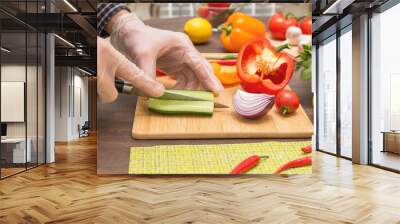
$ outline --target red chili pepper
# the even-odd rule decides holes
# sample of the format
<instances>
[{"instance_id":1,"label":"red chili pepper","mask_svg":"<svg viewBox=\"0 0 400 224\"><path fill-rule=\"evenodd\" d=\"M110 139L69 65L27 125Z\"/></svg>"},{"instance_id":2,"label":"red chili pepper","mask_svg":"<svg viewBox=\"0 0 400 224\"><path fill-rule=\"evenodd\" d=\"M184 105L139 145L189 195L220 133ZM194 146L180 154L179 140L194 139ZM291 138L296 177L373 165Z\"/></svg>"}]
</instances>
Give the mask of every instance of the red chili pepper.
<instances>
[{"instance_id":1,"label":"red chili pepper","mask_svg":"<svg viewBox=\"0 0 400 224\"><path fill-rule=\"evenodd\" d=\"M231 172L231 174L240 174L244 173L259 164L260 158L268 158L268 156L263 156L253 155L244 160L235 167Z\"/></svg>"},{"instance_id":2,"label":"red chili pepper","mask_svg":"<svg viewBox=\"0 0 400 224\"><path fill-rule=\"evenodd\" d=\"M209 60L210 63L214 62L220 64L220 65L229 66L236 66L237 61L235 60Z\"/></svg>"},{"instance_id":3,"label":"red chili pepper","mask_svg":"<svg viewBox=\"0 0 400 224\"><path fill-rule=\"evenodd\" d=\"M285 164L275 171L274 174L278 174L285 170L293 168L307 166L312 164L312 158L311 156L307 156L299 159L293 160Z\"/></svg>"},{"instance_id":4,"label":"red chili pepper","mask_svg":"<svg viewBox=\"0 0 400 224\"><path fill-rule=\"evenodd\" d=\"M312 151L312 146L310 145L303 147L300 149L305 153L311 153Z\"/></svg>"}]
</instances>

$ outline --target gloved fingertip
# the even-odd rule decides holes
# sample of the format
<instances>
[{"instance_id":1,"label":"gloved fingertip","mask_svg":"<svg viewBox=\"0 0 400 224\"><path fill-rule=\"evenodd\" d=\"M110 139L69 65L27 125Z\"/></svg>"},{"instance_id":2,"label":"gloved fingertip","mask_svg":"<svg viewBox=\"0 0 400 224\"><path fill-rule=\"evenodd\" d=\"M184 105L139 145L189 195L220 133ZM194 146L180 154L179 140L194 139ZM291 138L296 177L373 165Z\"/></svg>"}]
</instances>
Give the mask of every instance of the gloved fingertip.
<instances>
[{"instance_id":1,"label":"gloved fingertip","mask_svg":"<svg viewBox=\"0 0 400 224\"><path fill-rule=\"evenodd\" d=\"M217 89L213 91L216 96L219 96L224 90L223 86L221 89Z\"/></svg>"},{"instance_id":2,"label":"gloved fingertip","mask_svg":"<svg viewBox=\"0 0 400 224\"><path fill-rule=\"evenodd\" d=\"M100 99L101 103L109 103L113 102L117 99L118 95L118 92L114 89L107 91L103 91L100 95Z\"/></svg>"},{"instance_id":3,"label":"gloved fingertip","mask_svg":"<svg viewBox=\"0 0 400 224\"><path fill-rule=\"evenodd\" d=\"M223 92L224 91L224 87L219 81L219 85L218 90L219 92Z\"/></svg>"},{"instance_id":4,"label":"gloved fingertip","mask_svg":"<svg viewBox=\"0 0 400 224\"><path fill-rule=\"evenodd\" d=\"M219 95L224 91L224 87L223 86L219 80L217 80L212 84L212 88L211 88L212 90L215 94L216 95L218 96Z\"/></svg>"},{"instance_id":5,"label":"gloved fingertip","mask_svg":"<svg viewBox=\"0 0 400 224\"><path fill-rule=\"evenodd\" d=\"M164 85L160 84L161 83L156 83L151 90L150 92L149 90L149 95L152 97L159 97L163 95L165 91L165 89Z\"/></svg>"}]
</instances>

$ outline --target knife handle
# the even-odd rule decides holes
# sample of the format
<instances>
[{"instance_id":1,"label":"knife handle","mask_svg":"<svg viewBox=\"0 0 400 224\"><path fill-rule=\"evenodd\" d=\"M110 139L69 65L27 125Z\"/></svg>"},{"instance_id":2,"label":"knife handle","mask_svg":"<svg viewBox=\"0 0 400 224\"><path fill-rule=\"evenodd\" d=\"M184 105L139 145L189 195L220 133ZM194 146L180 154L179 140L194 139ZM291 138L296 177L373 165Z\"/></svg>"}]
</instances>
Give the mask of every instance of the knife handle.
<instances>
[{"instance_id":1,"label":"knife handle","mask_svg":"<svg viewBox=\"0 0 400 224\"><path fill-rule=\"evenodd\" d=\"M128 83L123 80L115 80L115 86L118 92L121 93L125 94L134 95L136 94L136 90L135 89L132 85Z\"/></svg>"}]
</instances>

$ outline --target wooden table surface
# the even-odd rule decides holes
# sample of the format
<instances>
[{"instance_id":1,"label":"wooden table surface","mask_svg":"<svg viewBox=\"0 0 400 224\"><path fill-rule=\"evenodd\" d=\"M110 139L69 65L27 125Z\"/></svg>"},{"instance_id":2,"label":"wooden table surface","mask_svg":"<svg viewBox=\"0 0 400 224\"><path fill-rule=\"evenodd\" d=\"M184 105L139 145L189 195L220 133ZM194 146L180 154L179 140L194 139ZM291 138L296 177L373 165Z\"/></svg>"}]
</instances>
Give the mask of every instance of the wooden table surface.
<instances>
[{"instance_id":1,"label":"wooden table surface","mask_svg":"<svg viewBox=\"0 0 400 224\"><path fill-rule=\"evenodd\" d=\"M119 95L118 99L114 102L109 104L104 104L98 103L97 107L98 113L97 154L97 170L98 174L128 174L129 152L130 147L135 146L147 146L171 144L209 144L254 142L265 141L282 141L305 140L303 139L287 139L283 140L279 139L215 139L209 140L205 139L201 140L136 140L131 137L131 131L133 122L133 114L135 110L136 100L135 96ZM302 105L310 119L313 120L313 112L311 86L311 81L305 81L299 80L298 75L294 75L290 83L291 88L300 96ZM188 18L176 18L174 19L157 19L145 21L145 23L154 27L176 31L182 31L185 22ZM225 52L221 46L219 40L219 35L215 32L211 39L207 44L195 46L201 52Z\"/></svg>"}]
</instances>

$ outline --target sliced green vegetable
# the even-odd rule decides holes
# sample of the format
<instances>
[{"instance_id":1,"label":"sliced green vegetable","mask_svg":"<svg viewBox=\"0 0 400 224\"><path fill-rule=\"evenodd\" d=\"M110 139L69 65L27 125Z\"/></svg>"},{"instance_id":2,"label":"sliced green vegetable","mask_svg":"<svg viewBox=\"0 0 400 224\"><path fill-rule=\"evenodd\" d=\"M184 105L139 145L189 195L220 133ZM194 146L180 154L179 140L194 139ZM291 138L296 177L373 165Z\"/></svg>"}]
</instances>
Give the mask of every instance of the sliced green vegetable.
<instances>
[{"instance_id":1,"label":"sliced green vegetable","mask_svg":"<svg viewBox=\"0 0 400 224\"><path fill-rule=\"evenodd\" d=\"M172 94L177 94L189 97L192 97L200 100L207 101L214 101L214 96L211 92L207 91L203 91L185 90L166 90L163 96L159 97L158 98L158 99L177 100L186 100L188 99L184 97L180 97Z\"/></svg>"},{"instance_id":2,"label":"sliced green vegetable","mask_svg":"<svg viewBox=\"0 0 400 224\"><path fill-rule=\"evenodd\" d=\"M214 108L214 96L211 92L205 91L181 90L166 90L163 96L156 98L150 98L148 104L148 108L149 110L163 114L193 114L208 115L212 115ZM195 98L197 100L193 100L187 97Z\"/></svg>"},{"instance_id":3,"label":"sliced green vegetable","mask_svg":"<svg viewBox=\"0 0 400 224\"><path fill-rule=\"evenodd\" d=\"M150 98L148 104L148 108L149 110L163 114L193 114L208 115L212 115L214 109L214 105L213 101L198 101L176 100L172 100L156 98Z\"/></svg>"},{"instance_id":4,"label":"sliced green vegetable","mask_svg":"<svg viewBox=\"0 0 400 224\"><path fill-rule=\"evenodd\" d=\"M221 59L224 60L228 60L237 59L237 55L235 54L230 54L225 56Z\"/></svg>"}]
</instances>

